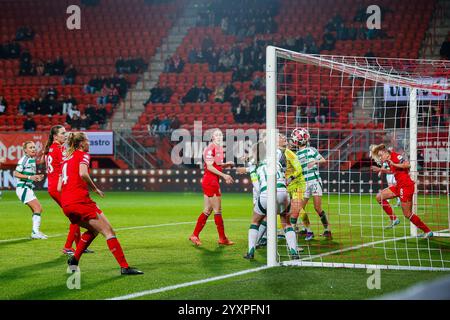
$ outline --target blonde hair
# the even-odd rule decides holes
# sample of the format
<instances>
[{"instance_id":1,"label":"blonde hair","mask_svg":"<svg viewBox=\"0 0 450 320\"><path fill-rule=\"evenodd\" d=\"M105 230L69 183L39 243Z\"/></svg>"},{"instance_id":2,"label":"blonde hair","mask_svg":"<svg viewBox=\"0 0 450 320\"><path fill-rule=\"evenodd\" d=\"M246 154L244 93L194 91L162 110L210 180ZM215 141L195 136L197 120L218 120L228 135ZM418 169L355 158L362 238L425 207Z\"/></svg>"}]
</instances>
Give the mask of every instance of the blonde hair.
<instances>
[{"instance_id":1,"label":"blonde hair","mask_svg":"<svg viewBox=\"0 0 450 320\"><path fill-rule=\"evenodd\" d=\"M24 152L25 151L29 144L33 143L34 145L34 141L26 141L22 144L22 148Z\"/></svg>"},{"instance_id":2,"label":"blonde hair","mask_svg":"<svg viewBox=\"0 0 450 320\"><path fill-rule=\"evenodd\" d=\"M81 142L85 141L87 138L84 132L70 132L68 136L67 141L68 147L66 151L66 157L70 157L74 152L75 151L80 148Z\"/></svg>"},{"instance_id":3,"label":"blonde hair","mask_svg":"<svg viewBox=\"0 0 450 320\"><path fill-rule=\"evenodd\" d=\"M385 144L381 144L377 145L370 145L369 150L370 148L370 152L369 154L372 159L379 165L381 165L381 160L378 155L379 151L388 151Z\"/></svg>"}]
</instances>

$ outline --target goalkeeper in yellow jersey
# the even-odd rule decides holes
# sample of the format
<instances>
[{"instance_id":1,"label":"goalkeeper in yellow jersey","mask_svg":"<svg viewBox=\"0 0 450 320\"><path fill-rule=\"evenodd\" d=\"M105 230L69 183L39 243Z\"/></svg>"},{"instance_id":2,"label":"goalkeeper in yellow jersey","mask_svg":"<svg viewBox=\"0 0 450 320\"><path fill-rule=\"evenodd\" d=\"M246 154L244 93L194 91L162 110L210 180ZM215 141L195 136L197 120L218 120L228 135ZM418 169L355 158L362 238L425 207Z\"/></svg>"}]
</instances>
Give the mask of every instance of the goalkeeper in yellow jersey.
<instances>
[{"instance_id":1,"label":"goalkeeper in yellow jersey","mask_svg":"<svg viewBox=\"0 0 450 320\"><path fill-rule=\"evenodd\" d=\"M279 139L279 148L283 153L285 161L285 174L287 185L287 190L289 194L291 201L291 205L289 214L290 216L290 222L294 228L296 224L298 219L299 214L301 213L302 220L308 219L306 212L302 208L301 203L306 187L306 182L303 173L301 165L295 153L287 147L287 141L286 136L280 134Z\"/></svg>"}]
</instances>

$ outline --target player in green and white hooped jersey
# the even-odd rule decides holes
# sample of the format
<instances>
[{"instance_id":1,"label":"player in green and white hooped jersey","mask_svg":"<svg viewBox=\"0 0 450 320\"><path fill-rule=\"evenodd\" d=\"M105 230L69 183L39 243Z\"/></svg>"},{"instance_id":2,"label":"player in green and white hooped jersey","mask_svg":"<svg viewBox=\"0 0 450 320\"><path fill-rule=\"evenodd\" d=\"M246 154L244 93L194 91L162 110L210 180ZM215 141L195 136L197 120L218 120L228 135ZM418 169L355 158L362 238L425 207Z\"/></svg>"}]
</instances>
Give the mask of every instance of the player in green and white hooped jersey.
<instances>
[{"instance_id":1,"label":"player in green and white hooped jersey","mask_svg":"<svg viewBox=\"0 0 450 320\"><path fill-rule=\"evenodd\" d=\"M33 141L28 141L23 144L23 149L25 154L19 161L14 172L14 176L16 177L16 193L19 199L31 209L32 213L32 228L31 239L47 239L47 236L40 231L42 207L35 195L33 190L34 188L34 182L42 181L44 174L36 175L36 147Z\"/></svg>"},{"instance_id":2,"label":"player in green and white hooped jersey","mask_svg":"<svg viewBox=\"0 0 450 320\"><path fill-rule=\"evenodd\" d=\"M267 213L267 174L268 170L267 165L265 148L264 144L260 142L257 146L258 153L253 155L253 159L262 159L257 162L256 174L259 184L259 192L257 201L254 206L252 219L248 234L248 251L244 258L253 260L256 247L260 225ZM285 226L285 235L287 244L289 248L289 253L292 259L299 259L297 245L297 239L294 231L287 218L287 214L289 211L290 200L286 188L286 184L285 177L283 173L281 165L278 162L277 169L277 212L280 216L283 226Z\"/></svg>"},{"instance_id":3,"label":"player in green and white hooped jersey","mask_svg":"<svg viewBox=\"0 0 450 320\"><path fill-rule=\"evenodd\" d=\"M310 136L308 131L304 128L296 128L292 133L291 137L292 139L292 143L298 148L296 154L301 164L304 177L306 181L306 188L303 199L301 201L300 205L302 209L305 209L310 197L312 196L315 210L319 216L324 228L323 236L331 240L332 236L329 225L326 213L322 208L322 196L323 192L322 183L318 169L318 165L326 163L326 160L318 153L317 149L309 146L309 142ZM301 219L306 230L306 235L305 240L312 240L314 237L314 233L310 227L309 218Z\"/></svg>"}]
</instances>

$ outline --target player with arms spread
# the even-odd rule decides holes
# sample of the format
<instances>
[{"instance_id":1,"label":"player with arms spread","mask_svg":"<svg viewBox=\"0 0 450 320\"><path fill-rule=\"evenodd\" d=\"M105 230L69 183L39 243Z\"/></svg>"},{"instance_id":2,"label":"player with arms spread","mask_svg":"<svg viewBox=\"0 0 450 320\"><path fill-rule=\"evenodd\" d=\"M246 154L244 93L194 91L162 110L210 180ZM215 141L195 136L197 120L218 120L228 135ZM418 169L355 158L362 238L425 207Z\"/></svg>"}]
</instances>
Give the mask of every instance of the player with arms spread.
<instances>
[{"instance_id":1,"label":"player with arms spread","mask_svg":"<svg viewBox=\"0 0 450 320\"><path fill-rule=\"evenodd\" d=\"M375 166L371 167L374 172L379 173L379 172L387 174L392 172L397 182L397 184L385 189L378 193L376 197L377 201L388 215L391 221L391 227L399 223L399 222L387 200L397 197L400 197L402 209L404 216L410 220L417 228L421 229L424 233L419 236L426 238L432 237L433 233L430 229L417 215L412 212L413 197L415 189L415 182L410 178L409 173L410 165L409 161L405 160L403 156L393 151L389 151L384 144L381 144L373 147L371 151L372 156L378 157L381 163L388 163L389 169L382 168Z\"/></svg>"},{"instance_id":2,"label":"player with arms spread","mask_svg":"<svg viewBox=\"0 0 450 320\"><path fill-rule=\"evenodd\" d=\"M235 163L231 162L223 163L224 154L223 147L223 135L220 129L215 129L212 133L212 141L205 149L203 154L204 162L204 174L202 182L202 186L204 195L204 209L198 218L196 226L193 233L189 239L195 246L200 246L201 242L199 238L200 233L204 227L212 211L214 211L214 218L219 235L219 239L218 243L222 245L233 245L234 243L227 238L225 234L221 208L221 194L219 182L219 178L223 178L228 185L234 182L233 178L229 175L223 173L223 168L230 168Z\"/></svg>"},{"instance_id":3,"label":"player with arms spread","mask_svg":"<svg viewBox=\"0 0 450 320\"><path fill-rule=\"evenodd\" d=\"M63 211L72 223L76 224L88 230L82 236L78 244L74 255L69 258L68 263L70 268L77 267L81 256L95 238L100 232L106 239L107 245L121 267L121 275L133 275L144 274L137 269L129 267L120 244L111 225L103 213L89 195L89 187L100 196L104 198L104 193L96 186L90 177L89 173L90 157L88 153L89 149L89 141L84 133L80 132L75 133L70 133L68 137L68 147L63 162L62 171L62 175L58 184L58 190L61 190L61 200Z\"/></svg>"}]
</instances>

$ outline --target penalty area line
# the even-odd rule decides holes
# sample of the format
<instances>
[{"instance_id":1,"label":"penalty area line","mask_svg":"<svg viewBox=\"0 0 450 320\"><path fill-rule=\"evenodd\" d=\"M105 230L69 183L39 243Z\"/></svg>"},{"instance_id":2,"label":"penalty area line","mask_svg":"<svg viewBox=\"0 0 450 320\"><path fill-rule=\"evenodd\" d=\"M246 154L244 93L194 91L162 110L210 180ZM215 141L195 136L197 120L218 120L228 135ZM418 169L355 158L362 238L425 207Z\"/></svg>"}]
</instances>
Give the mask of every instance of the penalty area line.
<instances>
[{"instance_id":1,"label":"penalty area line","mask_svg":"<svg viewBox=\"0 0 450 320\"><path fill-rule=\"evenodd\" d=\"M169 223L153 225L136 226L130 227L126 227L116 228L113 230L117 231L121 231L134 230L140 229L155 228L166 227L183 225L196 224L196 220L191 222L187 222ZM0 240L0 243L5 243L18 241L25 240L33 240L29 237L21 237L23 238L6 239ZM248 222L248 219L228 219L225 221L232 222ZM65 236L68 234L56 234L54 235L49 235L48 238L55 238ZM208 222L212 222L210 219Z\"/></svg>"},{"instance_id":2,"label":"penalty area line","mask_svg":"<svg viewBox=\"0 0 450 320\"><path fill-rule=\"evenodd\" d=\"M130 294L106 299L107 300L127 300L149 295L170 291L182 288L221 280L239 276L264 270L272 267L267 266L258 267L258 268L244 270L239 272L213 277L175 285L171 286L164 287L156 289L148 290Z\"/></svg>"}]
</instances>

